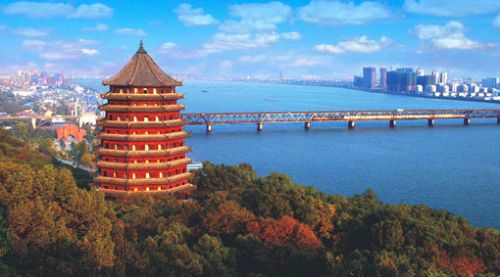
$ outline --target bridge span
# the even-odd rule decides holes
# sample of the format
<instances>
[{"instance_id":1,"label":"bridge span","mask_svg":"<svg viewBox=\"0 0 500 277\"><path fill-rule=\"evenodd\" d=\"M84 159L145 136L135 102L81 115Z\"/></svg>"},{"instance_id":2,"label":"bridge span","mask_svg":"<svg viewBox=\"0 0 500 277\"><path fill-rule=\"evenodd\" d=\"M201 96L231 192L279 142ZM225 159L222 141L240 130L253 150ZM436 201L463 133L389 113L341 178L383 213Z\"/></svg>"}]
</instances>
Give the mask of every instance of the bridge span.
<instances>
[{"instance_id":1,"label":"bridge span","mask_svg":"<svg viewBox=\"0 0 500 277\"><path fill-rule=\"evenodd\" d=\"M237 112L215 113L188 113L182 114L183 119L190 125L205 125L207 133L212 131L212 125L221 124L256 124L258 131L262 131L264 124L273 123L303 123L306 130L311 128L311 122L346 122L348 128L353 129L358 121L388 121L390 127L395 128L398 120L427 120L427 125L431 127L435 124L436 120L455 119L462 119L465 125L470 125L471 119L480 118L496 118L497 124L500 124L500 109L476 109L460 110L456 109L440 110L399 110L369 110L347 111L326 111L318 112L314 111L298 112Z\"/></svg>"}]
</instances>

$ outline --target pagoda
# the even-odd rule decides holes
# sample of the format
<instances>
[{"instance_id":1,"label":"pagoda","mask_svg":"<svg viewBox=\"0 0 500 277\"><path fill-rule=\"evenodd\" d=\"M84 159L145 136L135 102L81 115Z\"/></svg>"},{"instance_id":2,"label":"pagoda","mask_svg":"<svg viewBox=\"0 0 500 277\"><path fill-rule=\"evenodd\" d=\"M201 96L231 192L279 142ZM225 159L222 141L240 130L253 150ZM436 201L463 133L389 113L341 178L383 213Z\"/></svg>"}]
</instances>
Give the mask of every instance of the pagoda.
<instances>
[{"instance_id":1,"label":"pagoda","mask_svg":"<svg viewBox=\"0 0 500 277\"><path fill-rule=\"evenodd\" d=\"M185 155L191 149L185 145L185 138L190 135L182 129L186 122L182 120L180 111L186 108L176 102L184 96L176 92L176 87L183 84L164 73L144 49L141 41L139 48L122 70L109 79L103 81L103 85L110 87L108 92L100 96L108 102L99 107L106 113L99 121L99 136L100 142L97 183L100 191L104 192L106 196L119 197L130 195L154 193L173 193L179 196L187 196L195 187L188 182L191 176L186 167L192 161Z\"/></svg>"}]
</instances>

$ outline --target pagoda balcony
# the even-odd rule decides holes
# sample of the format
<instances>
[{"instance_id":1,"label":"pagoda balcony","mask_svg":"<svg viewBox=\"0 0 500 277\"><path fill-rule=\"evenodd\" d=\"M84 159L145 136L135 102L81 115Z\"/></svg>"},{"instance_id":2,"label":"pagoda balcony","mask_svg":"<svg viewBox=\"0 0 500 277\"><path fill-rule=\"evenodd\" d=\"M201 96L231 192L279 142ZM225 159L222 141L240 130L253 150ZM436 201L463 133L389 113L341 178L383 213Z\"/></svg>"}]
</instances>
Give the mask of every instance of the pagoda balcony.
<instances>
[{"instance_id":1,"label":"pagoda balcony","mask_svg":"<svg viewBox=\"0 0 500 277\"><path fill-rule=\"evenodd\" d=\"M135 94L113 93L103 93L102 95L101 93L101 98L109 100L143 100L148 101L171 100L176 100L183 99L185 95L176 93L158 94Z\"/></svg>"},{"instance_id":2,"label":"pagoda balcony","mask_svg":"<svg viewBox=\"0 0 500 277\"><path fill-rule=\"evenodd\" d=\"M188 158L179 159L167 162L163 162L157 163L159 162L143 163L126 163L108 162L102 161L98 162L99 169L106 168L120 170L137 170L160 169L166 169L170 168L189 164L192 160Z\"/></svg>"},{"instance_id":3,"label":"pagoda balcony","mask_svg":"<svg viewBox=\"0 0 500 277\"><path fill-rule=\"evenodd\" d=\"M104 149L100 149L98 153L102 156L123 157L151 157L166 156L180 154L190 152L191 148L186 146L177 147L163 150L124 150Z\"/></svg>"},{"instance_id":4,"label":"pagoda balcony","mask_svg":"<svg viewBox=\"0 0 500 277\"><path fill-rule=\"evenodd\" d=\"M147 106L141 105L143 106L135 105L137 106L121 105L115 105L105 104L100 107L101 111L114 112L143 112L147 113L152 112L150 113L159 112L175 112L180 111L185 109L185 106L178 104L167 105L151 106Z\"/></svg>"},{"instance_id":5,"label":"pagoda balcony","mask_svg":"<svg viewBox=\"0 0 500 277\"><path fill-rule=\"evenodd\" d=\"M186 172L169 177L165 178L150 178L132 179L108 177L100 176L96 178L96 182L100 184L104 184L125 185L165 185L174 183L178 181L191 178L192 174L188 172Z\"/></svg>"},{"instance_id":6,"label":"pagoda balcony","mask_svg":"<svg viewBox=\"0 0 500 277\"><path fill-rule=\"evenodd\" d=\"M152 128L173 127L185 125L187 122L181 119L161 121L124 121L108 120L104 119L104 120L99 121L98 125L105 127L121 127L126 128L124 127L146 128Z\"/></svg>"},{"instance_id":7,"label":"pagoda balcony","mask_svg":"<svg viewBox=\"0 0 500 277\"><path fill-rule=\"evenodd\" d=\"M131 134L121 134L103 133L99 134L99 138L112 140L119 141L159 141L190 137L189 133L183 131L181 132L177 132L166 134L135 134L137 135Z\"/></svg>"},{"instance_id":8,"label":"pagoda balcony","mask_svg":"<svg viewBox=\"0 0 500 277\"><path fill-rule=\"evenodd\" d=\"M103 192L107 196L120 198L121 197L126 197L131 195L150 194L170 193L181 192L189 192L197 188L196 187L196 186L192 184L188 183L182 185L174 187L174 188L158 190L141 191L137 191L129 190L126 188L127 190L119 190L111 189L99 188L96 190Z\"/></svg>"}]
</instances>

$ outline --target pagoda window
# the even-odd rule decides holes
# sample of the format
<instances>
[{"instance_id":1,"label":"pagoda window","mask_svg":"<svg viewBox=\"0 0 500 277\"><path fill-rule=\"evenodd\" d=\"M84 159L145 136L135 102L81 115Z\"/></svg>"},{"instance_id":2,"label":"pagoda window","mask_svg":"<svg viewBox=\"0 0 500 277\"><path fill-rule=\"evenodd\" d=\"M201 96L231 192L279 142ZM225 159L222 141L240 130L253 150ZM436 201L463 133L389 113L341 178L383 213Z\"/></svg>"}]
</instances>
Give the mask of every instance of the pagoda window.
<instances>
[{"instance_id":1,"label":"pagoda window","mask_svg":"<svg viewBox=\"0 0 500 277\"><path fill-rule=\"evenodd\" d=\"M117 121L121 121L121 116L118 116L117 119Z\"/></svg>"},{"instance_id":2,"label":"pagoda window","mask_svg":"<svg viewBox=\"0 0 500 277\"><path fill-rule=\"evenodd\" d=\"M123 93L123 89L119 89L119 93L122 94Z\"/></svg>"},{"instance_id":3,"label":"pagoda window","mask_svg":"<svg viewBox=\"0 0 500 277\"><path fill-rule=\"evenodd\" d=\"M157 94L157 89L155 88L153 88L153 94Z\"/></svg>"},{"instance_id":4,"label":"pagoda window","mask_svg":"<svg viewBox=\"0 0 500 277\"><path fill-rule=\"evenodd\" d=\"M132 179L136 179L136 173L132 173Z\"/></svg>"},{"instance_id":5,"label":"pagoda window","mask_svg":"<svg viewBox=\"0 0 500 277\"><path fill-rule=\"evenodd\" d=\"M159 178L163 178L163 173L161 172L159 172Z\"/></svg>"},{"instance_id":6,"label":"pagoda window","mask_svg":"<svg viewBox=\"0 0 500 277\"><path fill-rule=\"evenodd\" d=\"M147 143L145 146L145 150L149 150L149 145Z\"/></svg>"},{"instance_id":7,"label":"pagoda window","mask_svg":"<svg viewBox=\"0 0 500 277\"><path fill-rule=\"evenodd\" d=\"M144 122L149 122L149 117L145 116L144 118Z\"/></svg>"},{"instance_id":8,"label":"pagoda window","mask_svg":"<svg viewBox=\"0 0 500 277\"><path fill-rule=\"evenodd\" d=\"M132 145L132 151L135 151L136 149L136 145Z\"/></svg>"},{"instance_id":9,"label":"pagoda window","mask_svg":"<svg viewBox=\"0 0 500 277\"><path fill-rule=\"evenodd\" d=\"M158 146L158 150L162 150L162 145L160 143Z\"/></svg>"},{"instance_id":10,"label":"pagoda window","mask_svg":"<svg viewBox=\"0 0 500 277\"><path fill-rule=\"evenodd\" d=\"M134 122L137 122L138 118L137 120L137 116L134 116L133 119Z\"/></svg>"},{"instance_id":11,"label":"pagoda window","mask_svg":"<svg viewBox=\"0 0 500 277\"><path fill-rule=\"evenodd\" d=\"M137 93L138 91L138 89L136 88L134 88L134 93Z\"/></svg>"},{"instance_id":12,"label":"pagoda window","mask_svg":"<svg viewBox=\"0 0 500 277\"><path fill-rule=\"evenodd\" d=\"M113 177L116 178L117 176L116 172L113 172Z\"/></svg>"},{"instance_id":13,"label":"pagoda window","mask_svg":"<svg viewBox=\"0 0 500 277\"><path fill-rule=\"evenodd\" d=\"M148 93L148 89L146 88L144 88L143 91L144 94L147 94Z\"/></svg>"},{"instance_id":14,"label":"pagoda window","mask_svg":"<svg viewBox=\"0 0 500 277\"><path fill-rule=\"evenodd\" d=\"M145 163L148 164L151 162L148 160L146 160Z\"/></svg>"},{"instance_id":15,"label":"pagoda window","mask_svg":"<svg viewBox=\"0 0 500 277\"><path fill-rule=\"evenodd\" d=\"M148 135L150 133L147 131L143 134Z\"/></svg>"},{"instance_id":16,"label":"pagoda window","mask_svg":"<svg viewBox=\"0 0 500 277\"><path fill-rule=\"evenodd\" d=\"M145 177L147 179L151 178L150 177L150 173L148 172L146 172Z\"/></svg>"},{"instance_id":17,"label":"pagoda window","mask_svg":"<svg viewBox=\"0 0 500 277\"><path fill-rule=\"evenodd\" d=\"M159 116L155 116L155 121L158 122L159 122Z\"/></svg>"},{"instance_id":18,"label":"pagoda window","mask_svg":"<svg viewBox=\"0 0 500 277\"><path fill-rule=\"evenodd\" d=\"M116 143L114 146L115 151L116 150L118 150L118 145Z\"/></svg>"}]
</instances>

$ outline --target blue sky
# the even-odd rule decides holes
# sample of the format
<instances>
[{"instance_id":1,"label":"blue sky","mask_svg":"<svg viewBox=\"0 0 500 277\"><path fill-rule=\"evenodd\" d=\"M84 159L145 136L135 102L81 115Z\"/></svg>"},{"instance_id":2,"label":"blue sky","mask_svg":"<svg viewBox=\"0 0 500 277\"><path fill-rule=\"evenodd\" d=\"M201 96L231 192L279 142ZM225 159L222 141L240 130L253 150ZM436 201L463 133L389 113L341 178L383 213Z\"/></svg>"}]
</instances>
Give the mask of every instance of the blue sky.
<instances>
[{"instance_id":1,"label":"blue sky","mask_svg":"<svg viewBox=\"0 0 500 277\"><path fill-rule=\"evenodd\" d=\"M109 75L119 70L136 50L140 39L144 40L145 47L163 69L171 74L201 76L208 78L243 77L247 75L276 77L281 73L286 77L315 76L333 78L347 77L360 72L362 66L392 67L403 66L423 67L428 70L447 70L452 77L466 77L499 76L500 44L500 0L426 0L358 1L305 0L287 1L183 1L155 0L127 1L54 1L38 2L2 0L0 6L0 73L31 69L66 72L75 75Z\"/></svg>"}]
</instances>

